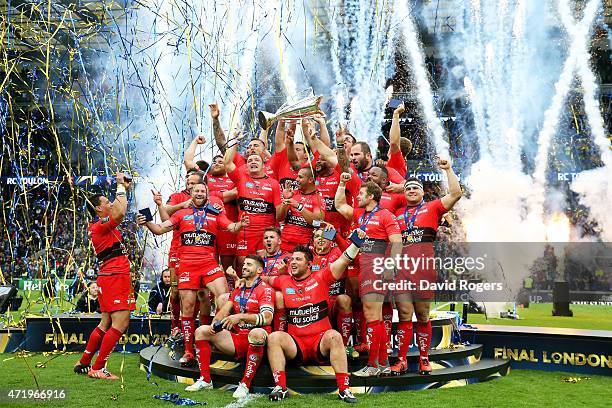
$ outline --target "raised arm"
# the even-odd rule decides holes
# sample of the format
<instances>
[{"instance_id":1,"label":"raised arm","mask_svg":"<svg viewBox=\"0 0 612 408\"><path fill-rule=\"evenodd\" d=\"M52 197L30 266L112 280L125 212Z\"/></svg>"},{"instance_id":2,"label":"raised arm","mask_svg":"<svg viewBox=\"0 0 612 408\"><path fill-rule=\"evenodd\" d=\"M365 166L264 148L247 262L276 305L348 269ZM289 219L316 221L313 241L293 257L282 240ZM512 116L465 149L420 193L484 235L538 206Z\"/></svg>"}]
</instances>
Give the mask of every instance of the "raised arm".
<instances>
[{"instance_id":1,"label":"raised arm","mask_svg":"<svg viewBox=\"0 0 612 408\"><path fill-rule=\"evenodd\" d=\"M155 191L156 190L151 190L153 196L153 200L157 206L159 212L160 218L162 222L167 220L177 211L181 209L188 208L191 206L191 199L185 201L174 205L162 205L162 197L160 193Z\"/></svg>"},{"instance_id":2,"label":"raised arm","mask_svg":"<svg viewBox=\"0 0 612 408\"><path fill-rule=\"evenodd\" d=\"M402 103L394 110L392 120L389 136L390 145L388 154L390 155L399 151L400 149L400 143L401 131L399 122L399 118L401 114L405 111L404 103Z\"/></svg>"},{"instance_id":3,"label":"raised arm","mask_svg":"<svg viewBox=\"0 0 612 408\"><path fill-rule=\"evenodd\" d=\"M127 211L128 204L127 201L127 191L130 187L131 183L132 182L126 181L124 174L118 171L116 175L117 183L117 187L115 199L111 206L111 218L120 224L123 220Z\"/></svg>"},{"instance_id":4,"label":"raised arm","mask_svg":"<svg viewBox=\"0 0 612 408\"><path fill-rule=\"evenodd\" d=\"M187 171L197 168L195 160L195 156L197 145L205 144L205 139L203 135L198 135L191 143L185 152L184 157L184 164Z\"/></svg>"},{"instance_id":5,"label":"raised arm","mask_svg":"<svg viewBox=\"0 0 612 408\"><path fill-rule=\"evenodd\" d=\"M338 164L340 165L342 172L350 172L350 162L344 146L344 141L345 135L344 131L341 127L336 133L336 148Z\"/></svg>"},{"instance_id":6,"label":"raised arm","mask_svg":"<svg viewBox=\"0 0 612 408\"><path fill-rule=\"evenodd\" d=\"M349 246L343 252L343 256L339 257L338 259L330 264L330 269L332 274L336 280L342 279L344 277L346 269L351 262L355 259L359 252L359 247L352 241ZM362 240L366 238L366 235L364 231L360 229L353 230Z\"/></svg>"},{"instance_id":7,"label":"raised arm","mask_svg":"<svg viewBox=\"0 0 612 408\"><path fill-rule=\"evenodd\" d=\"M320 140L315 137L305 135L306 140L310 147L312 151L318 151L320 157L324 159L326 162L330 163L331 167L334 168L338 162L338 158L333 150L327 145Z\"/></svg>"},{"instance_id":8,"label":"raised arm","mask_svg":"<svg viewBox=\"0 0 612 408\"><path fill-rule=\"evenodd\" d=\"M260 129L258 139L261 140L265 147L268 152L269 152L268 145L269 145L268 140L268 134L269 130L267 129Z\"/></svg>"},{"instance_id":9,"label":"raised arm","mask_svg":"<svg viewBox=\"0 0 612 408\"><path fill-rule=\"evenodd\" d=\"M348 220L352 219L353 215L353 207L347 204L346 199L346 183L351 180L351 175L345 172L341 174L340 180L335 196L335 206L337 210L342 216Z\"/></svg>"},{"instance_id":10,"label":"raised arm","mask_svg":"<svg viewBox=\"0 0 612 408\"><path fill-rule=\"evenodd\" d=\"M449 190L448 194L447 194L441 198L441 202L446 210L451 210L459 199L462 197L462 190L458 178L454 172L452 168L449 160L438 159L438 167L446 172L447 179Z\"/></svg>"},{"instance_id":11,"label":"raised arm","mask_svg":"<svg viewBox=\"0 0 612 408\"><path fill-rule=\"evenodd\" d=\"M321 142L325 145L329 147L331 142L324 115L316 115L312 117L319 125L319 137Z\"/></svg>"},{"instance_id":12,"label":"raised arm","mask_svg":"<svg viewBox=\"0 0 612 408\"><path fill-rule=\"evenodd\" d=\"M217 103L213 103L209 105L213 126L213 131L216 143L221 152L224 153L226 152L226 141L224 133L221 127L220 120L219 121L220 112Z\"/></svg>"},{"instance_id":13,"label":"raised arm","mask_svg":"<svg viewBox=\"0 0 612 408\"><path fill-rule=\"evenodd\" d=\"M295 151L294 138L294 133L292 129L288 129L285 134L286 148L286 152L289 164L293 170L298 170L301 166L300 162Z\"/></svg>"},{"instance_id":14,"label":"raised arm","mask_svg":"<svg viewBox=\"0 0 612 408\"><path fill-rule=\"evenodd\" d=\"M285 123L287 123L283 120L279 120L276 127L275 136L275 152L279 152L283 150L285 146Z\"/></svg>"},{"instance_id":15,"label":"raised arm","mask_svg":"<svg viewBox=\"0 0 612 408\"><path fill-rule=\"evenodd\" d=\"M225 152L223 160L224 160L224 165L227 173L231 173L236 169L236 165L234 163L234 159L238 148L239 142L242 138L242 133L237 133L235 138L228 142L227 150Z\"/></svg>"}]
</instances>

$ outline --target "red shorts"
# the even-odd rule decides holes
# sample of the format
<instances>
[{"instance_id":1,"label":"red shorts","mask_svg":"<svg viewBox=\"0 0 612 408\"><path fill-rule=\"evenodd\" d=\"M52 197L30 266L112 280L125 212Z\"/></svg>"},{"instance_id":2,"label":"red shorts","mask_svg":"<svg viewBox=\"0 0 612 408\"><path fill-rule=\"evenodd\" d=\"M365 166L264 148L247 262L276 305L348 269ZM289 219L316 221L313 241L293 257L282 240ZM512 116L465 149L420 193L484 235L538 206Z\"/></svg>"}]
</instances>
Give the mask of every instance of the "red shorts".
<instances>
[{"instance_id":1,"label":"red shorts","mask_svg":"<svg viewBox=\"0 0 612 408\"><path fill-rule=\"evenodd\" d=\"M258 250L264 250L263 239L263 231L248 231L248 229L240 232L236 234L237 240L237 244L236 255L241 256L245 256L251 254L256 254Z\"/></svg>"},{"instance_id":2,"label":"red shorts","mask_svg":"<svg viewBox=\"0 0 612 408\"><path fill-rule=\"evenodd\" d=\"M135 310L136 304L130 274L114 274L112 275L98 275L96 282L99 288L99 300L101 312L111 312L125 310Z\"/></svg>"},{"instance_id":3,"label":"red shorts","mask_svg":"<svg viewBox=\"0 0 612 408\"><path fill-rule=\"evenodd\" d=\"M304 242L288 241L283 240L283 238L281 238L281 243L280 248L282 252L291 254L294 250L297 245L303 245L308 246L308 245L310 241L310 236L308 240L308 241Z\"/></svg>"},{"instance_id":4,"label":"red shorts","mask_svg":"<svg viewBox=\"0 0 612 408\"><path fill-rule=\"evenodd\" d=\"M297 361L301 363L313 362L318 364L322 364L328 361L320 352L319 346L322 338L326 331L310 336L291 336L295 343L298 351L296 358Z\"/></svg>"},{"instance_id":5,"label":"red shorts","mask_svg":"<svg viewBox=\"0 0 612 408\"><path fill-rule=\"evenodd\" d=\"M347 277L350 278L354 278L359 276L359 266L354 263L355 261L353 263L348 265L347 270Z\"/></svg>"},{"instance_id":6,"label":"red shorts","mask_svg":"<svg viewBox=\"0 0 612 408\"><path fill-rule=\"evenodd\" d=\"M235 349L235 354L234 356L236 360L245 360L247 356L249 343L248 340L248 332L244 333L239 333L231 332L232 339Z\"/></svg>"},{"instance_id":7,"label":"red shorts","mask_svg":"<svg viewBox=\"0 0 612 408\"><path fill-rule=\"evenodd\" d=\"M221 256L236 256L236 250L237 234L232 233L228 231L222 230L217 235L217 244L218 254Z\"/></svg>"},{"instance_id":8,"label":"red shorts","mask_svg":"<svg viewBox=\"0 0 612 408\"><path fill-rule=\"evenodd\" d=\"M328 301L328 305L330 313L330 320L333 324L335 319L332 319L336 317L338 312L336 308L335 308L337 297L341 295L337 295L335 296L331 296Z\"/></svg>"},{"instance_id":9,"label":"red shorts","mask_svg":"<svg viewBox=\"0 0 612 408\"><path fill-rule=\"evenodd\" d=\"M221 268L216 262L211 261L207 261L196 264L188 264L182 263L179 267L178 274L179 280L178 285L178 289L197 290L205 288L209 283L219 278L224 278L225 274Z\"/></svg>"},{"instance_id":10,"label":"red shorts","mask_svg":"<svg viewBox=\"0 0 612 408\"><path fill-rule=\"evenodd\" d=\"M425 300L432 299L435 295L434 285L437 281L437 272L435 262L435 253L430 242L414 244L404 247L402 252L404 256L419 262L418 266L407 265L406 269L402 268L398 269L395 281L402 285L398 288L393 293L400 294L408 294L412 296L413 300ZM412 284L408 288L408 283Z\"/></svg>"},{"instance_id":11,"label":"red shorts","mask_svg":"<svg viewBox=\"0 0 612 408\"><path fill-rule=\"evenodd\" d=\"M174 269L174 270L178 269L178 251L174 250L171 249L169 253L168 262L168 268L170 269Z\"/></svg>"},{"instance_id":12,"label":"red shorts","mask_svg":"<svg viewBox=\"0 0 612 408\"><path fill-rule=\"evenodd\" d=\"M399 270L397 275L396 282L404 284L404 286L394 290L394 294L407 294L411 295L413 301L420 300L428 300L434 298L435 294L435 290L431 289L437 281L437 271L434 269L419 269L413 274ZM413 286L409 288L406 287L407 282L411 282Z\"/></svg>"}]
</instances>

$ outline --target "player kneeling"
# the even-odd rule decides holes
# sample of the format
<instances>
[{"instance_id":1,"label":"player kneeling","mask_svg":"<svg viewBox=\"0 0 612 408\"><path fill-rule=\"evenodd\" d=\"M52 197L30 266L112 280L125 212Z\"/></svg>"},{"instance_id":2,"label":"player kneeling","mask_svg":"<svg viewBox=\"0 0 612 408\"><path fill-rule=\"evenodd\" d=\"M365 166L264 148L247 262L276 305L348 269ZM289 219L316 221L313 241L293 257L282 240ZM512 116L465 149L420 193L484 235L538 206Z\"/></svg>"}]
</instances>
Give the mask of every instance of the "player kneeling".
<instances>
[{"instance_id":1,"label":"player kneeling","mask_svg":"<svg viewBox=\"0 0 612 408\"><path fill-rule=\"evenodd\" d=\"M236 399L248 396L251 382L262 360L267 337L271 330L271 324L274 311L274 290L259 278L264 268L264 263L261 257L254 255L248 255L243 264L241 277L244 281L244 286L234 289L229 296L229 302L225 302L216 315L212 325L200 326L195 333L195 342L200 372L200 378L192 385L186 388L187 392L213 388L210 371L211 346L215 346L217 350L226 355L234 356L236 360L246 360L246 366L244 376L233 395Z\"/></svg>"},{"instance_id":2,"label":"player kneeling","mask_svg":"<svg viewBox=\"0 0 612 408\"><path fill-rule=\"evenodd\" d=\"M297 246L294 250L290 263L290 275L267 278L271 286L282 293L287 317L287 332L273 332L268 338L268 357L275 381L275 387L269 396L270 400L277 401L286 398L288 392L286 384L285 367L287 360L295 360L301 363L313 362L317 364L323 364L329 361L335 371L340 400L354 404L357 400L349 389L349 381L347 357L341 334L332 328L329 319L330 310L328 301L330 286L344 277L347 266L352 262L359 252L359 247L353 243L344 252L342 256L316 272L312 271L313 256L309 248L304 246ZM365 233L360 230L354 233L362 239L353 242L363 241Z\"/></svg>"}]
</instances>

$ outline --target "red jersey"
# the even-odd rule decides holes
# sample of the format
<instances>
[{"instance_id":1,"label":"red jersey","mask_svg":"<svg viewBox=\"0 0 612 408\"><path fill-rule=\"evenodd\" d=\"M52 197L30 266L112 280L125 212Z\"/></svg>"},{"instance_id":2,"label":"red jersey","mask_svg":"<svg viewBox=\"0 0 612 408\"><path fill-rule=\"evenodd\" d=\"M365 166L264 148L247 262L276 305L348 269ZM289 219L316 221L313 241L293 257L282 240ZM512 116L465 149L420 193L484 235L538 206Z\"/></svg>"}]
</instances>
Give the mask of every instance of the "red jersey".
<instances>
[{"instance_id":1,"label":"red jersey","mask_svg":"<svg viewBox=\"0 0 612 408\"><path fill-rule=\"evenodd\" d=\"M287 274L287 269L282 274L279 270L279 265L278 263L286 258L291 258L291 254L282 252L279 248L279 251L275 255L267 256L262 257L264 261L264 266L262 274L264 276L277 276Z\"/></svg>"},{"instance_id":2,"label":"red jersey","mask_svg":"<svg viewBox=\"0 0 612 408\"><path fill-rule=\"evenodd\" d=\"M407 175L407 164L405 159L400 150L397 151L389 156L389 160L387 162L387 168L392 169L396 171L401 175Z\"/></svg>"},{"instance_id":3,"label":"red jersey","mask_svg":"<svg viewBox=\"0 0 612 408\"><path fill-rule=\"evenodd\" d=\"M314 336L332 328L328 317L329 313L328 299L330 286L336 281L328 265L325 269L312 273L303 280L297 281L290 275L284 275L272 278L270 284L276 290L281 292L284 302L289 334L296 337Z\"/></svg>"},{"instance_id":4,"label":"red jersey","mask_svg":"<svg viewBox=\"0 0 612 408\"><path fill-rule=\"evenodd\" d=\"M110 215L89 224L88 229L88 234L91 240L95 250L100 269L100 274L130 274L130 265L120 232L117 228L119 224Z\"/></svg>"},{"instance_id":5,"label":"red jersey","mask_svg":"<svg viewBox=\"0 0 612 408\"><path fill-rule=\"evenodd\" d=\"M274 313L274 309L275 291L268 285L258 278L251 288L235 288L230 295L230 299L233 304L233 310L234 314L244 313L247 314L256 314L266 312ZM250 330L257 326L245 323L234 326L233 331L239 334L248 334ZM262 326L266 331L271 332L271 326Z\"/></svg>"},{"instance_id":6,"label":"red jersey","mask_svg":"<svg viewBox=\"0 0 612 408\"><path fill-rule=\"evenodd\" d=\"M214 192L223 193L227 191L232 190L235 186L233 181L226 175L218 177L214 177L209 174L207 183L210 193ZM230 202L224 203L225 210L227 218L233 221L238 221L238 211L236 201L232 201Z\"/></svg>"},{"instance_id":7,"label":"red jersey","mask_svg":"<svg viewBox=\"0 0 612 408\"><path fill-rule=\"evenodd\" d=\"M274 172L274 176L279 182L281 186L284 186L287 181L291 182L291 189L297 190L299 187L296 182L298 170L293 170L289 162L287 154L287 146L282 150L274 153L268 163ZM314 154L314 158L310 163L302 163L300 168L312 166L314 169L314 164L318 159L320 153L316 152Z\"/></svg>"},{"instance_id":8,"label":"red jersey","mask_svg":"<svg viewBox=\"0 0 612 408\"><path fill-rule=\"evenodd\" d=\"M237 169L244 173L248 173L246 166L246 159L240 153L236 153L233 163L234 163ZM270 165L270 161L264 163L264 172L267 176L271 178L276 179L274 171Z\"/></svg>"},{"instance_id":9,"label":"red jersey","mask_svg":"<svg viewBox=\"0 0 612 408\"><path fill-rule=\"evenodd\" d=\"M405 207L397 210L396 214L399 225L402 232L402 240L404 246L416 243L430 242L434 242L436 237L438 228L442 217L448 210L443 205L440 199L427 202L423 202L422 206ZM411 229L409 229L410 224L416 211L416 214Z\"/></svg>"},{"instance_id":10,"label":"red jersey","mask_svg":"<svg viewBox=\"0 0 612 408\"><path fill-rule=\"evenodd\" d=\"M216 238L218 234L222 229L226 229L232 223L225 215L223 210L219 215L212 214L210 211L198 210L194 208L180 210L173 214L170 219L175 229L177 230L180 237L179 256L181 265L199 265L202 261L211 262L217 262ZM212 204L220 200L214 197L210 197L208 201Z\"/></svg>"},{"instance_id":11,"label":"red jersey","mask_svg":"<svg viewBox=\"0 0 612 408\"><path fill-rule=\"evenodd\" d=\"M239 216L248 215L250 220L250 224L248 228L250 232L262 231L267 227L276 225L276 207L280 206L281 200L280 187L277 181L267 176L259 178L254 178L249 175L247 170L241 171L237 168L228 174L229 178L234 182L238 190L238 200Z\"/></svg>"},{"instance_id":12,"label":"red jersey","mask_svg":"<svg viewBox=\"0 0 612 408\"><path fill-rule=\"evenodd\" d=\"M335 196L340 180L340 176L342 172L340 166L336 165L333 172L329 176L318 175L316 181L318 190L324 202L324 220L343 232L348 230L350 226L350 221L346 220L342 215L338 213L335 204ZM354 172L351 179L346 186L346 200L349 205L353 204L353 199L358 193L361 185L361 181Z\"/></svg>"},{"instance_id":13,"label":"red jersey","mask_svg":"<svg viewBox=\"0 0 612 408\"><path fill-rule=\"evenodd\" d=\"M380 207L389 210L394 215L399 208L405 208L406 202L405 195L402 193L390 193L384 190L379 203Z\"/></svg>"},{"instance_id":14,"label":"red jersey","mask_svg":"<svg viewBox=\"0 0 612 408\"><path fill-rule=\"evenodd\" d=\"M174 193L170 196L167 202L167 205L172 206L179 204L191 199L191 194L186 190L182 190L182 191ZM180 235L177 230L174 230L170 248L170 254L177 252L180 245Z\"/></svg>"},{"instance_id":15,"label":"red jersey","mask_svg":"<svg viewBox=\"0 0 612 408\"><path fill-rule=\"evenodd\" d=\"M310 241L314 227L305 220L300 211L293 207L290 207L287 211L284 221L284 225L282 231L282 237L283 241L300 244L306 244ZM292 198L303 205L305 209L311 212L318 213L321 211L321 198L316 190L308 194L303 193L297 189L293 194Z\"/></svg>"},{"instance_id":16,"label":"red jersey","mask_svg":"<svg viewBox=\"0 0 612 408\"><path fill-rule=\"evenodd\" d=\"M314 252L314 257L311 268L313 272L325 269L329 265L338 259L342 256L342 251L338 248L334 246L328 253L323 255L319 255ZM330 300L332 300L340 294L344 294L345 290L345 279L340 279L330 285L329 294Z\"/></svg>"},{"instance_id":17,"label":"red jersey","mask_svg":"<svg viewBox=\"0 0 612 408\"><path fill-rule=\"evenodd\" d=\"M367 212L362 208L355 208L353 212L353 224L354 228L365 228L367 237L361 248L361 253L385 253L388 245L390 236L396 234L400 234L400 230L395 217L388 210L375 207L373 211Z\"/></svg>"}]
</instances>

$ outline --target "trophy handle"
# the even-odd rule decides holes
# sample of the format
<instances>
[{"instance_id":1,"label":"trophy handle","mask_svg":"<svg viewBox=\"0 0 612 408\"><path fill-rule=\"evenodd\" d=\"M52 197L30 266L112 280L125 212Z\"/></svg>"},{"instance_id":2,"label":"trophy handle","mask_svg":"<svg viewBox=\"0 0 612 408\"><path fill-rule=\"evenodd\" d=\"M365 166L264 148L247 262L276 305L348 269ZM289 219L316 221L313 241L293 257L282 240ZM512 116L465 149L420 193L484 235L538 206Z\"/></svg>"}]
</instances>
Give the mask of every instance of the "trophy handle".
<instances>
[{"instance_id":1,"label":"trophy handle","mask_svg":"<svg viewBox=\"0 0 612 408\"><path fill-rule=\"evenodd\" d=\"M277 120L278 119L276 115L272 113L264 111L260 111L258 114L258 122L261 127L265 130L268 130Z\"/></svg>"}]
</instances>

